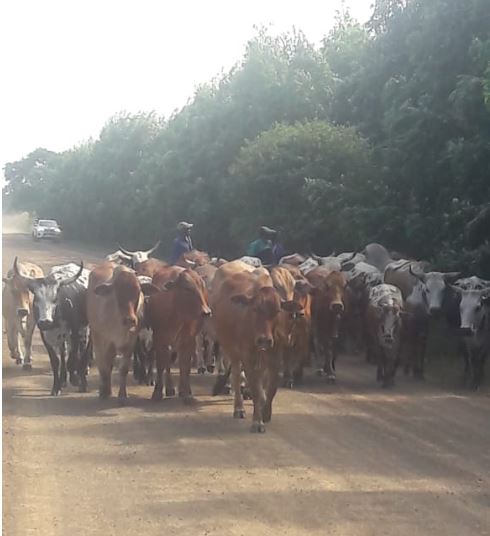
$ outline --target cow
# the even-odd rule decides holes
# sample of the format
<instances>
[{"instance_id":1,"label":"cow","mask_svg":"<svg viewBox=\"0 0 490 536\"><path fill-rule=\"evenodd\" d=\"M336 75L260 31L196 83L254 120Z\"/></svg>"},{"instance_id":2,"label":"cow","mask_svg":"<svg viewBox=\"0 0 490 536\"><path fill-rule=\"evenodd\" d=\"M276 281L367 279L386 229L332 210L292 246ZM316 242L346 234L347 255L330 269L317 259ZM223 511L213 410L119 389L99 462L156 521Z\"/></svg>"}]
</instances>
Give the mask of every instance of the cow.
<instances>
[{"instance_id":1,"label":"cow","mask_svg":"<svg viewBox=\"0 0 490 536\"><path fill-rule=\"evenodd\" d=\"M372 355L367 360L377 362L377 380L381 382L383 387L389 387L393 385L395 376L399 361L400 345L402 328L403 300L401 292L397 287L383 283L372 287L369 292L368 303L366 311L367 345L367 353Z\"/></svg>"},{"instance_id":2,"label":"cow","mask_svg":"<svg viewBox=\"0 0 490 536\"><path fill-rule=\"evenodd\" d=\"M279 265L283 265L285 264L297 267L306 261L307 257L303 255L296 253L294 254L289 255L282 257L279 261Z\"/></svg>"},{"instance_id":3,"label":"cow","mask_svg":"<svg viewBox=\"0 0 490 536\"><path fill-rule=\"evenodd\" d=\"M142 326L138 332L133 355L133 374L135 379L141 384L152 385L153 379L153 342L152 331L149 325L147 311L145 306L143 313ZM137 276L139 282L143 289L147 289L152 283L152 278L145 276ZM149 297L145 295L145 304Z\"/></svg>"},{"instance_id":4,"label":"cow","mask_svg":"<svg viewBox=\"0 0 490 536\"><path fill-rule=\"evenodd\" d=\"M192 358L196 350L196 338L202 327L204 319L211 315L211 310L208 303L208 293L203 280L195 271L174 266L174 271L167 270L167 279L164 283L163 273L155 282L157 273L152 282L160 291L149 298L148 305L148 319L153 332L154 349L157 368L157 375L152 400L161 400L163 396L163 374L165 370L165 396L175 396L175 391L170 370L172 353L177 357L180 369L179 386L179 395L188 401L192 398L190 382L189 378Z\"/></svg>"},{"instance_id":5,"label":"cow","mask_svg":"<svg viewBox=\"0 0 490 536\"><path fill-rule=\"evenodd\" d=\"M133 267L132 258L131 256L126 254L122 251L119 249L112 253L107 255L104 259L109 262L113 262L117 264L121 264L131 268Z\"/></svg>"},{"instance_id":6,"label":"cow","mask_svg":"<svg viewBox=\"0 0 490 536\"><path fill-rule=\"evenodd\" d=\"M360 351L365 344L366 338L365 320L369 297L369 292L372 287L383 283L383 274L375 267L362 261L357 263L344 273L348 282L345 293L346 309L342 324L343 331L348 337L353 344L355 350ZM368 352L367 357L371 356Z\"/></svg>"},{"instance_id":7,"label":"cow","mask_svg":"<svg viewBox=\"0 0 490 536\"><path fill-rule=\"evenodd\" d=\"M460 299L459 310L460 322L458 332L462 339L461 348L465 364L464 375L464 384L476 391L481 384L484 373L484 364L490 350L490 283L475 277L457 280L451 287Z\"/></svg>"},{"instance_id":8,"label":"cow","mask_svg":"<svg viewBox=\"0 0 490 536\"><path fill-rule=\"evenodd\" d=\"M6 277L2 279L4 286L2 294L2 312L4 319L4 324L7 335L7 340L10 356L17 364L23 364L23 369L28 370L32 368L31 353L32 338L34 329L36 324L33 311L32 296L25 281L15 274L13 267L8 272ZM26 274L32 278L44 278L43 270L38 266L31 263L25 262L19 265L21 273ZM22 339L23 347L23 353L20 344L20 338Z\"/></svg>"},{"instance_id":9,"label":"cow","mask_svg":"<svg viewBox=\"0 0 490 536\"><path fill-rule=\"evenodd\" d=\"M121 362L119 368L119 390L118 397L120 405L124 405L127 399L127 392L126 385L128 372L138 333L143 324L144 306L144 294L151 294L159 291L151 284L141 284L133 270L110 262L106 262L94 268L89 277L87 296L87 312L96 363L99 371L99 397L103 399L110 397L112 393L111 379L112 371L116 355L121 356Z\"/></svg>"},{"instance_id":10,"label":"cow","mask_svg":"<svg viewBox=\"0 0 490 536\"><path fill-rule=\"evenodd\" d=\"M240 386L242 365L252 395L254 411L251 431L260 433L265 432L264 422L270 422L272 414L272 402L277 390L280 360L274 350L274 332L281 309L291 312L298 312L297 305L289 301L283 302L274 287L271 277L264 268L250 271L243 267L244 263L236 262L223 265L217 272L214 280L211 301L215 331L226 359L231 367L232 381L234 393L234 406L233 417L244 418L243 397Z\"/></svg>"},{"instance_id":11,"label":"cow","mask_svg":"<svg viewBox=\"0 0 490 536\"><path fill-rule=\"evenodd\" d=\"M263 266L262 260L257 257L247 256L243 256L238 259L237 260L246 264L254 268L258 268Z\"/></svg>"},{"instance_id":12,"label":"cow","mask_svg":"<svg viewBox=\"0 0 490 536\"><path fill-rule=\"evenodd\" d=\"M211 260L209 254L203 251L195 250L191 250L193 251L183 253L176 263L176 265L184 267L184 268L202 266L208 264Z\"/></svg>"},{"instance_id":13,"label":"cow","mask_svg":"<svg viewBox=\"0 0 490 536\"><path fill-rule=\"evenodd\" d=\"M281 310L274 334L276 342L274 351L280 354L283 364L283 383L285 387L293 388L295 384L301 384L303 377L303 368L308 357L310 346L311 316L311 301L310 292L312 287L296 266L284 264L285 265L273 267L270 272L274 287L284 301L294 301L298 306L298 310L293 313Z\"/></svg>"},{"instance_id":14,"label":"cow","mask_svg":"<svg viewBox=\"0 0 490 536\"><path fill-rule=\"evenodd\" d=\"M79 266L73 263L52 267L46 277L33 277L21 274L16 256L14 263L14 272L27 286L33 294L33 306L35 321L40 331L41 337L49 356L53 375L53 383L51 395L57 396L66 385L66 376L68 371L70 384L79 386L80 392L85 392L87 388L86 377L89 351L86 306L86 297L89 271L83 268L83 261ZM68 359L65 363L67 346L69 350Z\"/></svg>"},{"instance_id":15,"label":"cow","mask_svg":"<svg viewBox=\"0 0 490 536\"><path fill-rule=\"evenodd\" d=\"M327 266L320 266L306 273L306 278L313 287L312 292L312 331L314 347L317 360L324 357L323 371L327 374L327 380L334 383L336 379L335 368L335 363L338 351L337 345L341 320L345 309L345 298L344 294L347 281L345 275L340 271L332 270ZM318 374L322 374L322 370L318 370Z\"/></svg>"},{"instance_id":16,"label":"cow","mask_svg":"<svg viewBox=\"0 0 490 536\"><path fill-rule=\"evenodd\" d=\"M197 357L197 369L198 373L203 374L207 371L213 373L217 362L219 359L220 372L224 374L222 361L219 357L219 343L215 340L215 336L212 323L209 319L205 319L202 329L198 336L196 343ZM218 268L210 263L195 267L196 273L202 278L209 294L212 290L212 285L216 272Z\"/></svg>"},{"instance_id":17,"label":"cow","mask_svg":"<svg viewBox=\"0 0 490 536\"><path fill-rule=\"evenodd\" d=\"M405 372L408 373L412 370L414 378L424 379L425 354L429 329L430 317L441 313L444 300L448 285L455 281L460 276L459 272L422 272L420 263L403 259L389 263L386 267L384 273L384 282L398 287L401 291L407 313L411 313L410 317L405 320L404 338L406 343L404 350L408 355L405 365Z\"/></svg>"},{"instance_id":18,"label":"cow","mask_svg":"<svg viewBox=\"0 0 490 536\"><path fill-rule=\"evenodd\" d=\"M362 253L365 257L365 262L374 266L380 271L383 272L389 263L393 261L388 251L385 247L380 244L376 243L371 243L366 245Z\"/></svg>"},{"instance_id":19,"label":"cow","mask_svg":"<svg viewBox=\"0 0 490 536\"><path fill-rule=\"evenodd\" d=\"M158 249L160 245L160 241L158 241L153 247L147 250L143 250L131 251L126 249L119 245L119 250L125 255L131 258L132 265L135 269L136 264L141 263L147 261L154 252Z\"/></svg>"}]
</instances>

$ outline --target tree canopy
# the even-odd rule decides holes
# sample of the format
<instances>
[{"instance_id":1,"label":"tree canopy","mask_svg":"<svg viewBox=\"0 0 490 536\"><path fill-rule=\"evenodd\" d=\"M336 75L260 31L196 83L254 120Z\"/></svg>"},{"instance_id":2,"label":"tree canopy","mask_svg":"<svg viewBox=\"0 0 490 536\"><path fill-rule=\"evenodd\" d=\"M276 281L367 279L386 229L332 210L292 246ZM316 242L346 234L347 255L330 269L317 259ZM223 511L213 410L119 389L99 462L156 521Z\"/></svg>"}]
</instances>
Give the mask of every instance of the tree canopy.
<instances>
[{"instance_id":1,"label":"tree canopy","mask_svg":"<svg viewBox=\"0 0 490 536\"><path fill-rule=\"evenodd\" d=\"M130 248L162 240L167 251L178 220L195 222L195 244L222 256L240 254L262 224L277 227L289 250L355 249L372 240L441 266L465 268L490 277L490 230L479 241L469 240L467 226L490 204L490 17L487 0L376 0L371 20L364 27L351 18L347 10L339 13L335 27L326 35L320 48L312 45L300 31L273 37L261 28L249 43L243 58L227 73L199 87L184 108L164 120L153 113L119 114L108 121L97 139L58 154L39 148L22 160L5 165L4 207L59 219L70 237L108 242L122 241Z\"/></svg>"}]
</instances>

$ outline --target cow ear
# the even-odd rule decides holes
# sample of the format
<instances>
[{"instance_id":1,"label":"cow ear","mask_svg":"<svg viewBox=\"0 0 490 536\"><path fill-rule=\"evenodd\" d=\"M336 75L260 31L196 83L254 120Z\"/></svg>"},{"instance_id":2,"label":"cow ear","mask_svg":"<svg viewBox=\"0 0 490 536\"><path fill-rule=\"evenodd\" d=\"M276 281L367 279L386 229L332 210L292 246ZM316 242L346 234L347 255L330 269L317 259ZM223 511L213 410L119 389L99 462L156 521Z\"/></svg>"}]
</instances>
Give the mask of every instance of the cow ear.
<instances>
[{"instance_id":1,"label":"cow ear","mask_svg":"<svg viewBox=\"0 0 490 536\"><path fill-rule=\"evenodd\" d=\"M287 312L292 313L297 313L301 311L302 310L302 306L293 300L288 300L290 301L282 301L281 304L281 309Z\"/></svg>"},{"instance_id":2,"label":"cow ear","mask_svg":"<svg viewBox=\"0 0 490 536\"><path fill-rule=\"evenodd\" d=\"M452 283L458 279L461 275L461 272L449 272L444 274L444 279L446 283Z\"/></svg>"},{"instance_id":3,"label":"cow ear","mask_svg":"<svg viewBox=\"0 0 490 536\"><path fill-rule=\"evenodd\" d=\"M295 286L295 291L297 291L301 296L305 296L309 293L311 293L314 287L309 283L306 281L299 280L301 281L296 281Z\"/></svg>"},{"instance_id":4,"label":"cow ear","mask_svg":"<svg viewBox=\"0 0 490 536\"><path fill-rule=\"evenodd\" d=\"M105 283L98 285L94 290L95 294L101 296L105 296L111 293L113 285L110 283Z\"/></svg>"},{"instance_id":5,"label":"cow ear","mask_svg":"<svg viewBox=\"0 0 490 536\"><path fill-rule=\"evenodd\" d=\"M234 304L244 306L249 306L253 299L243 294L238 294L230 297L231 300Z\"/></svg>"},{"instance_id":6,"label":"cow ear","mask_svg":"<svg viewBox=\"0 0 490 536\"><path fill-rule=\"evenodd\" d=\"M490 295L486 295L488 296L483 296L481 302L482 300L482 304L487 307L490 307Z\"/></svg>"},{"instance_id":7,"label":"cow ear","mask_svg":"<svg viewBox=\"0 0 490 536\"><path fill-rule=\"evenodd\" d=\"M147 297L157 293L161 291L158 287L151 283L144 283L140 285L143 293L145 297Z\"/></svg>"}]
</instances>

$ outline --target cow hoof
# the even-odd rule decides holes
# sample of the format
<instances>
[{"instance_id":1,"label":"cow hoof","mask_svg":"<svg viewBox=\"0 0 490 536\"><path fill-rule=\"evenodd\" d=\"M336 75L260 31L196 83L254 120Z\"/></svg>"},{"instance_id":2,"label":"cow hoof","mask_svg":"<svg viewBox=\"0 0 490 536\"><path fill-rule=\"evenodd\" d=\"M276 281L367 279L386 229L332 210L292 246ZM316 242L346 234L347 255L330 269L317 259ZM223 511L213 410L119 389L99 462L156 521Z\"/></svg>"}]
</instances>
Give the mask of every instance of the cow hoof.
<instances>
[{"instance_id":1,"label":"cow hoof","mask_svg":"<svg viewBox=\"0 0 490 536\"><path fill-rule=\"evenodd\" d=\"M324 375L324 371L321 369L317 369L316 371L316 375L321 377L322 376Z\"/></svg>"},{"instance_id":2,"label":"cow hoof","mask_svg":"<svg viewBox=\"0 0 490 536\"><path fill-rule=\"evenodd\" d=\"M51 396L57 396L61 394L61 389L57 388L53 388L51 392Z\"/></svg>"},{"instance_id":3,"label":"cow hoof","mask_svg":"<svg viewBox=\"0 0 490 536\"><path fill-rule=\"evenodd\" d=\"M253 433L264 433L265 431L265 426L263 422L254 422L251 427L250 432Z\"/></svg>"},{"instance_id":4,"label":"cow hoof","mask_svg":"<svg viewBox=\"0 0 490 536\"><path fill-rule=\"evenodd\" d=\"M124 407L125 406L127 402L127 398L125 397L118 397L118 404L120 407Z\"/></svg>"},{"instance_id":5,"label":"cow hoof","mask_svg":"<svg viewBox=\"0 0 490 536\"><path fill-rule=\"evenodd\" d=\"M218 375L213 387L212 394L214 396L216 396L220 394L225 393L226 388L226 383L227 379L225 375Z\"/></svg>"},{"instance_id":6,"label":"cow hoof","mask_svg":"<svg viewBox=\"0 0 490 536\"><path fill-rule=\"evenodd\" d=\"M74 386L78 386L80 382L79 376L75 374L70 374L69 379L70 384Z\"/></svg>"},{"instance_id":7,"label":"cow hoof","mask_svg":"<svg viewBox=\"0 0 490 536\"><path fill-rule=\"evenodd\" d=\"M245 401L246 400L252 400L252 398L251 391L246 387L241 386L242 396Z\"/></svg>"},{"instance_id":8,"label":"cow hoof","mask_svg":"<svg viewBox=\"0 0 490 536\"><path fill-rule=\"evenodd\" d=\"M206 368L204 367L198 367L197 370L198 374L204 375L206 371Z\"/></svg>"},{"instance_id":9,"label":"cow hoof","mask_svg":"<svg viewBox=\"0 0 490 536\"><path fill-rule=\"evenodd\" d=\"M105 390L99 390L99 398L103 400L110 398L111 394L111 391Z\"/></svg>"},{"instance_id":10,"label":"cow hoof","mask_svg":"<svg viewBox=\"0 0 490 536\"><path fill-rule=\"evenodd\" d=\"M215 369L215 366L213 365L207 365L206 370L209 372L207 373L213 374Z\"/></svg>"},{"instance_id":11,"label":"cow hoof","mask_svg":"<svg viewBox=\"0 0 490 536\"><path fill-rule=\"evenodd\" d=\"M32 364L30 363L24 363L22 367L23 370L32 370Z\"/></svg>"},{"instance_id":12,"label":"cow hoof","mask_svg":"<svg viewBox=\"0 0 490 536\"><path fill-rule=\"evenodd\" d=\"M154 401L159 401L163 399L163 395L162 391L158 390L154 390L151 399Z\"/></svg>"},{"instance_id":13,"label":"cow hoof","mask_svg":"<svg viewBox=\"0 0 490 536\"><path fill-rule=\"evenodd\" d=\"M266 424L267 423L271 421L272 412L271 408L269 408L265 407L263 410L263 420Z\"/></svg>"},{"instance_id":14,"label":"cow hoof","mask_svg":"<svg viewBox=\"0 0 490 536\"><path fill-rule=\"evenodd\" d=\"M23 363L23 362L22 358L15 358L17 366L18 365L19 365Z\"/></svg>"},{"instance_id":15,"label":"cow hoof","mask_svg":"<svg viewBox=\"0 0 490 536\"><path fill-rule=\"evenodd\" d=\"M293 380L289 379L287 379L283 381L283 387L291 389L293 389L294 385L294 384Z\"/></svg>"},{"instance_id":16,"label":"cow hoof","mask_svg":"<svg viewBox=\"0 0 490 536\"><path fill-rule=\"evenodd\" d=\"M330 384L335 384L336 382L336 376L334 375L328 375L327 378L327 382Z\"/></svg>"},{"instance_id":17,"label":"cow hoof","mask_svg":"<svg viewBox=\"0 0 490 536\"><path fill-rule=\"evenodd\" d=\"M174 397L176 393L175 388L166 388L165 393L166 397Z\"/></svg>"},{"instance_id":18,"label":"cow hoof","mask_svg":"<svg viewBox=\"0 0 490 536\"><path fill-rule=\"evenodd\" d=\"M244 409L235 409L233 413L233 417L239 419L244 419L246 414Z\"/></svg>"}]
</instances>

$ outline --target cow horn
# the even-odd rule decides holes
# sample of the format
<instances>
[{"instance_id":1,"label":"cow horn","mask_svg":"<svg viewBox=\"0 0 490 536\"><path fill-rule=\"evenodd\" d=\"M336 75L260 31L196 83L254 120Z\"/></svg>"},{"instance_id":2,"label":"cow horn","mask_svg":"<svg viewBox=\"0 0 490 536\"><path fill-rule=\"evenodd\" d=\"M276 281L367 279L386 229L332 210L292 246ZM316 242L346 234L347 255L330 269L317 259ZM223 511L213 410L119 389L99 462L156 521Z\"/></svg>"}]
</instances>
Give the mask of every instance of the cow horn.
<instances>
[{"instance_id":1,"label":"cow horn","mask_svg":"<svg viewBox=\"0 0 490 536\"><path fill-rule=\"evenodd\" d=\"M60 280L60 285L66 285L74 283L80 276L82 273L84 268L83 261L80 261L80 266L79 270L75 275L61 281Z\"/></svg>"},{"instance_id":2,"label":"cow horn","mask_svg":"<svg viewBox=\"0 0 490 536\"><path fill-rule=\"evenodd\" d=\"M322 259L323 258L317 255L312 252L311 254L311 258L312 258L318 262L321 262Z\"/></svg>"},{"instance_id":3,"label":"cow horn","mask_svg":"<svg viewBox=\"0 0 490 536\"><path fill-rule=\"evenodd\" d=\"M118 245L119 249L125 254L130 256L132 257L138 251L131 251L124 248L119 244Z\"/></svg>"},{"instance_id":4,"label":"cow horn","mask_svg":"<svg viewBox=\"0 0 490 536\"><path fill-rule=\"evenodd\" d=\"M148 255L152 254L153 252L157 250L160 245L160 239L154 246L145 252Z\"/></svg>"},{"instance_id":5,"label":"cow horn","mask_svg":"<svg viewBox=\"0 0 490 536\"><path fill-rule=\"evenodd\" d=\"M447 285L455 292L458 294L462 294L463 293L463 289L459 287L452 284Z\"/></svg>"},{"instance_id":6,"label":"cow horn","mask_svg":"<svg viewBox=\"0 0 490 536\"><path fill-rule=\"evenodd\" d=\"M14 274L24 281L25 285L26 284L31 281L40 282L44 280L44 277L36 278L28 275L22 274L20 273L18 265L18 257L16 256L14 260L13 267Z\"/></svg>"},{"instance_id":7,"label":"cow horn","mask_svg":"<svg viewBox=\"0 0 490 536\"><path fill-rule=\"evenodd\" d=\"M424 282L424 276L420 274L415 273L412 269L412 264L410 264L409 267L409 273L413 276L420 280L420 281Z\"/></svg>"}]
</instances>

